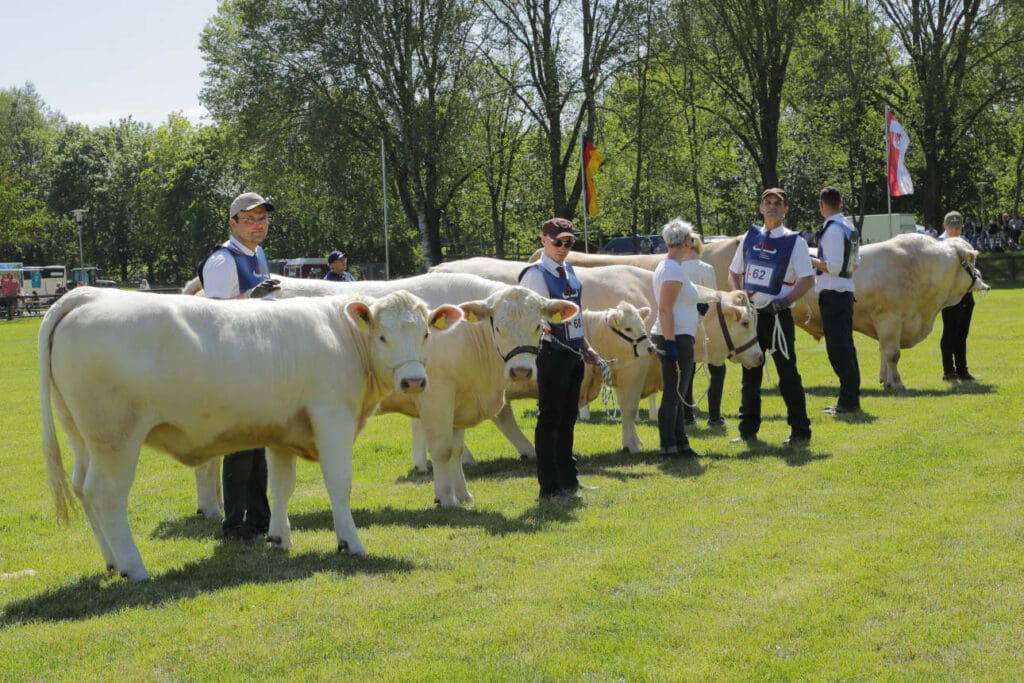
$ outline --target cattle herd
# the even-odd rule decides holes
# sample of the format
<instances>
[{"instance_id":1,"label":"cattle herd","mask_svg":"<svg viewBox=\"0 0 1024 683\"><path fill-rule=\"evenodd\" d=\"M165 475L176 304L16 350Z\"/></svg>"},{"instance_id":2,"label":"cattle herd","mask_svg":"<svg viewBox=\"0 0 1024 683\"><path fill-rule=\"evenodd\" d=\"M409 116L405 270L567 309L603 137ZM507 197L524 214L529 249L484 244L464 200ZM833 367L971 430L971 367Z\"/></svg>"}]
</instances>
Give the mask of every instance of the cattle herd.
<instances>
[{"instance_id":1,"label":"cattle herd","mask_svg":"<svg viewBox=\"0 0 1024 683\"><path fill-rule=\"evenodd\" d=\"M570 258L583 285L583 312L567 301L544 298L515 284L525 263L479 258L442 264L425 275L384 282L339 283L282 278L273 304L260 300L219 302L193 296L160 296L83 287L64 296L48 311L39 332L39 362L44 454L59 518L65 522L78 497L109 569L138 582L149 578L128 525L127 502L141 448L148 444L195 468L199 509L212 519L220 516L219 455L248 448L266 446L272 507L268 541L284 550L292 545L287 505L295 486L297 458L319 461L329 496L339 550L365 555L351 513L352 447L362 427L375 412L397 412L412 418L413 467L426 472L428 453L433 466L435 503L449 508L472 501L462 465L474 462L464 432L490 418L523 457L533 457L533 446L516 424L509 400L536 396L535 359L543 319L562 320L581 314L592 346L610 363L610 382L622 412L622 448L632 454L644 448L635 427L640 400L661 390L661 374L647 333L654 321L653 271L662 256L593 256L572 251ZM897 367L901 349L914 346L928 335L940 310L958 301L968 290L989 288L972 274L976 253L960 238L941 242L914 233L864 247L856 281L855 329L879 341L881 383L892 390L904 389ZM745 293L728 291L726 270L738 243L735 238L707 245L702 258L715 267L719 289L699 292L711 306L696 340L697 361L757 366L765 360L755 336L755 313ZM796 323L818 339L823 335L816 295L812 290L793 310ZM64 469L53 418L55 411L75 455L70 485ZM580 402L584 408L602 389L601 372L588 365ZM192 281L184 292L195 293L199 285Z\"/></svg>"}]
</instances>

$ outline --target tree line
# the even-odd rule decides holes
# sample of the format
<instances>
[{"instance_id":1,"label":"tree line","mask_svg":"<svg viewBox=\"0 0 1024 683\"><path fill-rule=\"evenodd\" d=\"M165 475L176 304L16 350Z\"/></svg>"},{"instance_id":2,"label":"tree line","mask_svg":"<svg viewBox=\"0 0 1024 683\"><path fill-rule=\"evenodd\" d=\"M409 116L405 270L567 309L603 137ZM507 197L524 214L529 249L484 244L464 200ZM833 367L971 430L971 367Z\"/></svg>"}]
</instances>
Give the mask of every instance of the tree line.
<instances>
[{"instance_id":1,"label":"tree line","mask_svg":"<svg viewBox=\"0 0 1024 683\"><path fill-rule=\"evenodd\" d=\"M540 222L554 214L581 222L580 137L592 138L606 160L597 177L600 213L586 219L593 245L615 235L653 233L672 216L685 216L707 234L738 234L756 219L758 189L781 184L791 193L790 228L817 227L817 191L825 184L839 187L853 216L886 212L884 108L892 109L912 138L908 159L916 194L893 199L893 209L935 227L950 208L972 213L1018 210L1024 182L1024 6L1018 0L285 0L235 0L221 5L199 37L206 65L201 96L213 123L198 126L174 113L156 127L128 119L92 128L68 121L44 103L31 84L0 91L0 260L78 265L78 239L70 210L88 209L82 231L86 260L116 279L178 284L191 276L197 261L226 235L226 207L234 194L250 190L273 196L277 209L265 248L272 257L320 256L342 246L357 264L385 261L384 206L390 207L388 250L392 274L414 273L446 258L483 254L519 258L533 252Z\"/></svg>"}]
</instances>

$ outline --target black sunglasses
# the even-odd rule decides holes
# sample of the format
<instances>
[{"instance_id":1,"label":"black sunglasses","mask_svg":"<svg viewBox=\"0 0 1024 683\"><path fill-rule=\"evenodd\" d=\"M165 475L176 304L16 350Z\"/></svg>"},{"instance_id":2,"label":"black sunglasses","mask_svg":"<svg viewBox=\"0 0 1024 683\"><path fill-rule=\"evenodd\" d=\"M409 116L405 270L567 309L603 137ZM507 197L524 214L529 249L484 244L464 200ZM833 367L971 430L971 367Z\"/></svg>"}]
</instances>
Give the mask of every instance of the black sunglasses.
<instances>
[{"instance_id":1,"label":"black sunglasses","mask_svg":"<svg viewBox=\"0 0 1024 683\"><path fill-rule=\"evenodd\" d=\"M561 247L565 246L571 248L575 243L575 238L567 238L563 240L556 238L549 238L553 246L557 247Z\"/></svg>"}]
</instances>

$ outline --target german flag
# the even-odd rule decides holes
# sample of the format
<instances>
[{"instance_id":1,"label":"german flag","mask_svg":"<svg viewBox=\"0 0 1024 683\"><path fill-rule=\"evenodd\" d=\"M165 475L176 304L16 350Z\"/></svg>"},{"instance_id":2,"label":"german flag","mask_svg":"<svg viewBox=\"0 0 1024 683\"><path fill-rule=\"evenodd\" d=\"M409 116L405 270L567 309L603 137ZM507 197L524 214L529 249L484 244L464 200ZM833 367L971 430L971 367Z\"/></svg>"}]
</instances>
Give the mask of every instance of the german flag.
<instances>
[{"instance_id":1,"label":"german flag","mask_svg":"<svg viewBox=\"0 0 1024 683\"><path fill-rule=\"evenodd\" d=\"M588 215L593 216L598 214L599 208L595 185L594 184L594 175L603 161L603 156L593 143L591 139L584 137L583 150L583 159L585 174L585 182L586 210Z\"/></svg>"}]
</instances>

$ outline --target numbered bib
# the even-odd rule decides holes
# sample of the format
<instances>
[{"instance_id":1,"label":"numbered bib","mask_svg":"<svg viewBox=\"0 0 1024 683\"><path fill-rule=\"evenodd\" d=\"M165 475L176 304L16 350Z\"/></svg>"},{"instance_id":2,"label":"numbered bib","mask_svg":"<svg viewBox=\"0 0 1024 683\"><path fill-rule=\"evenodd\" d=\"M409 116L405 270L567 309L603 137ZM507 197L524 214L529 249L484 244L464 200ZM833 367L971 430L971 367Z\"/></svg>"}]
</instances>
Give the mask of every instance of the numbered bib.
<instances>
[{"instance_id":1,"label":"numbered bib","mask_svg":"<svg viewBox=\"0 0 1024 683\"><path fill-rule=\"evenodd\" d=\"M582 339L584 336L584 326L582 318L582 314L579 314L566 323L567 335L570 340Z\"/></svg>"},{"instance_id":2,"label":"numbered bib","mask_svg":"<svg viewBox=\"0 0 1024 683\"><path fill-rule=\"evenodd\" d=\"M774 265L769 263L755 263L746 264L745 279L745 284L747 289L753 289L751 285L762 288L768 288L775 270Z\"/></svg>"}]
</instances>

